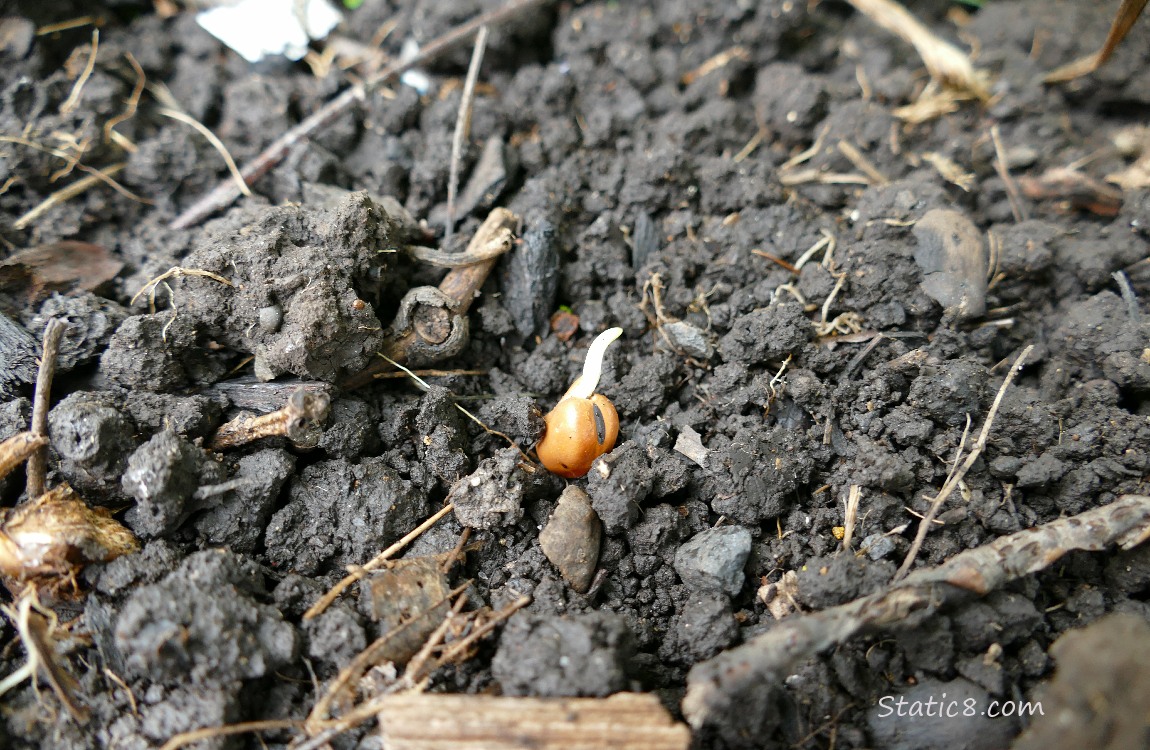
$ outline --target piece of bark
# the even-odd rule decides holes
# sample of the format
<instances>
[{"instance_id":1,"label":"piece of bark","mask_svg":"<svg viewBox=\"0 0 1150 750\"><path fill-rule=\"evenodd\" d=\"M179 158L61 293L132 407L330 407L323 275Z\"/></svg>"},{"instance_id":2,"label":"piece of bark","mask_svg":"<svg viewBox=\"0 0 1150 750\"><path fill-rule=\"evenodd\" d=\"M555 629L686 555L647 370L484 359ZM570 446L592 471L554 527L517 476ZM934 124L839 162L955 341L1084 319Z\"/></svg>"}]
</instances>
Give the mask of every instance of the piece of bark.
<instances>
[{"instance_id":1,"label":"piece of bark","mask_svg":"<svg viewBox=\"0 0 1150 750\"><path fill-rule=\"evenodd\" d=\"M688 727L674 721L653 694L621 693L603 699L587 698L566 698L550 699L469 695L413 694L392 695L384 700L379 719L384 746L392 750L511 750L528 747L538 750L659 750L686 749L691 741Z\"/></svg>"},{"instance_id":2,"label":"piece of bark","mask_svg":"<svg viewBox=\"0 0 1150 750\"><path fill-rule=\"evenodd\" d=\"M902 580L875 593L826 610L785 619L743 645L694 666L689 672L687 693L682 702L683 714L695 730L705 729L730 739L744 736L748 726L768 714L770 698L797 663L843 643L858 633L912 628L950 602L989 593L1014 580L1049 567L1066 553L1075 550L1100 551L1114 544L1128 550L1150 538L1150 496L1126 495L1107 505L1000 538L982 546L958 554L938 567L918 569Z\"/></svg>"}]
</instances>

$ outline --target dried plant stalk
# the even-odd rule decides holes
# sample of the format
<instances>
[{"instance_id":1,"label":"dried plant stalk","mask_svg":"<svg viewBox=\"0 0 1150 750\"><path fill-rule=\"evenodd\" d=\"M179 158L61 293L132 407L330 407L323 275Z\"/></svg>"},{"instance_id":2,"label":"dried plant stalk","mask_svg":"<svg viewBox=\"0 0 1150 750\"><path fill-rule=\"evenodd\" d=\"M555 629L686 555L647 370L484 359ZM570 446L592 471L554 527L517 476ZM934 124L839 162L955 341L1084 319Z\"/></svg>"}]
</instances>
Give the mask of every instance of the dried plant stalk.
<instances>
[{"instance_id":1,"label":"dried plant stalk","mask_svg":"<svg viewBox=\"0 0 1150 750\"><path fill-rule=\"evenodd\" d=\"M941 83L970 94L982 100L988 99L989 95L984 82L965 53L953 45L937 36L919 21L904 7L893 0L847 0L851 5L881 27L914 46L933 79Z\"/></svg>"},{"instance_id":2,"label":"dried plant stalk","mask_svg":"<svg viewBox=\"0 0 1150 750\"><path fill-rule=\"evenodd\" d=\"M48 438L31 432L21 432L0 443L0 478L5 477L38 449L49 444Z\"/></svg>"},{"instance_id":3,"label":"dried plant stalk","mask_svg":"<svg viewBox=\"0 0 1150 750\"><path fill-rule=\"evenodd\" d=\"M696 730L736 716L767 710L767 706L748 706L750 696L763 696L763 685L780 685L796 663L842 643L859 632L912 627L950 601L974 594L984 595L1017 578L1045 569L1071 550L1100 551L1115 543L1127 550L1150 537L1150 496L1127 495L1108 505L1001 538L979 548L962 552L938 567L917 570L885 590L827 610L783 620L767 632L739 647L692 667L688 679L688 690L682 704L684 715ZM722 731L737 731L725 726Z\"/></svg>"}]
</instances>

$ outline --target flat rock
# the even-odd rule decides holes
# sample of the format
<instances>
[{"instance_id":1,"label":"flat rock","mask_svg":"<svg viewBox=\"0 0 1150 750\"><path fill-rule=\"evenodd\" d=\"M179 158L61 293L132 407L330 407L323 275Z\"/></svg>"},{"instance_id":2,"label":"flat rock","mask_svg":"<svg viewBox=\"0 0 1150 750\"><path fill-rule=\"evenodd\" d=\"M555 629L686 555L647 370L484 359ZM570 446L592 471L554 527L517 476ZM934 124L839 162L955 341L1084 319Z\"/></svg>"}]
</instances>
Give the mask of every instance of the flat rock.
<instances>
[{"instance_id":1,"label":"flat rock","mask_svg":"<svg viewBox=\"0 0 1150 750\"><path fill-rule=\"evenodd\" d=\"M751 551L752 537L748 529L738 526L724 526L706 530L696 535L678 549L675 556L674 568L685 584L702 593L721 592L731 596L737 595L741 589L745 578L743 568Z\"/></svg>"}]
</instances>

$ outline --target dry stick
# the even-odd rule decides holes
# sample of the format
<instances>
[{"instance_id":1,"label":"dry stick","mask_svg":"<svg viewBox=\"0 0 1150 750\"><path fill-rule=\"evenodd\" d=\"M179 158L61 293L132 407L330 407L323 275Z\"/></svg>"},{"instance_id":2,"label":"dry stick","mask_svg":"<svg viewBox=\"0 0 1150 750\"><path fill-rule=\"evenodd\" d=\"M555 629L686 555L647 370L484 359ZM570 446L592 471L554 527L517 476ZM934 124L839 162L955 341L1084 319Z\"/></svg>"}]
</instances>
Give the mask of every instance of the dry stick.
<instances>
[{"instance_id":1,"label":"dry stick","mask_svg":"<svg viewBox=\"0 0 1150 750\"><path fill-rule=\"evenodd\" d=\"M448 504L439 511L364 565L356 568L334 586L310 608L304 613L303 620L310 620L322 613L347 588L364 577L369 572L377 568L453 510L453 504Z\"/></svg>"},{"instance_id":2,"label":"dry stick","mask_svg":"<svg viewBox=\"0 0 1150 750\"><path fill-rule=\"evenodd\" d=\"M1150 496L1127 495L1108 505L1001 538L980 547L960 553L940 566L917 570L900 583L860 599L808 615L790 617L775 624L767 633L691 668L682 710L691 725L697 729L717 721L729 722L732 716L755 714L767 706L754 704L756 695L765 700L771 691L763 687L780 685L794 665L844 642L862 630L874 631L913 627L950 600L969 598L969 591L982 596L1016 579L1047 568L1070 550L1100 551L1115 543L1128 550L1150 537Z\"/></svg>"},{"instance_id":3,"label":"dry stick","mask_svg":"<svg viewBox=\"0 0 1150 750\"><path fill-rule=\"evenodd\" d=\"M405 72L434 59L463 41L483 26L497 24L548 0L510 0L507 4L464 23L424 46L414 57L401 62L393 63L363 83L352 86L277 139L241 170L245 183L251 185L277 165L294 146L335 121L343 112L357 102L363 100L369 91L396 78ZM172 229L184 229L197 224L212 214L230 205L240 195L233 181L227 179L176 218L170 225Z\"/></svg>"},{"instance_id":4,"label":"dry stick","mask_svg":"<svg viewBox=\"0 0 1150 750\"><path fill-rule=\"evenodd\" d=\"M1028 213L1022 203L1020 194L1017 185L1010 174L1005 158L1005 152L1000 137L998 125L993 125L990 130L991 137L995 148L996 156L994 164L996 172L1003 181L1016 223L1021 223L1029 218Z\"/></svg>"},{"instance_id":5,"label":"dry stick","mask_svg":"<svg viewBox=\"0 0 1150 750\"><path fill-rule=\"evenodd\" d=\"M30 431L37 436L47 438L51 388L55 370L61 336L66 327L62 320L53 318L47 324L44 330L40 364L35 387L34 402ZM46 492L47 445L45 445L34 452L28 457L26 492L28 502L35 499Z\"/></svg>"},{"instance_id":6,"label":"dry stick","mask_svg":"<svg viewBox=\"0 0 1150 750\"><path fill-rule=\"evenodd\" d=\"M960 466L957 462L959 457L956 453L955 465L950 472L942 488L933 500L928 512L920 523L915 538L907 555L894 577L895 583L905 577L919 552L931 525L934 521L943 504L963 479L986 446L990 431L1005 393L1027 357L1033 349L1033 345L1028 345L1017 358L1004 380L993 402L976 443ZM960 444L959 455L962 448Z\"/></svg>"},{"instance_id":7,"label":"dry stick","mask_svg":"<svg viewBox=\"0 0 1150 750\"><path fill-rule=\"evenodd\" d=\"M482 26L478 31L462 94L453 137L448 186L447 213L444 240L450 239L454 231L455 219L455 202L459 179L459 170L464 142L468 139L470 131L475 89L489 34L487 26Z\"/></svg>"}]
</instances>

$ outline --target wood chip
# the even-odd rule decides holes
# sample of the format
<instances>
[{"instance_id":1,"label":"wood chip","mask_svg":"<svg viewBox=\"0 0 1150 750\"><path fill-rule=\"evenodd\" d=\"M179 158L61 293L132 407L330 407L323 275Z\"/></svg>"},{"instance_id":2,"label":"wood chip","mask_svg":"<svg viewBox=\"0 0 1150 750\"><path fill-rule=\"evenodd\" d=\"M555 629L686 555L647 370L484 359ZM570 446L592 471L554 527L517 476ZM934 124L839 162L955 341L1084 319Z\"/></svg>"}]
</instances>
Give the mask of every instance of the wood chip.
<instances>
[{"instance_id":1,"label":"wood chip","mask_svg":"<svg viewBox=\"0 0 1150 750\"><path fill-rule=\"evenodd\" d=\"M586 698L560 698L548 699L475 695L405 694L386 697L379 715L383 744L390 750L515 750L527 747L537 750L600 750L607 747L616 750L683 750L690 745L690 732L685 725L675 722L653 694L621 693L604 699Z\"/></svg>"}]
</instances>

